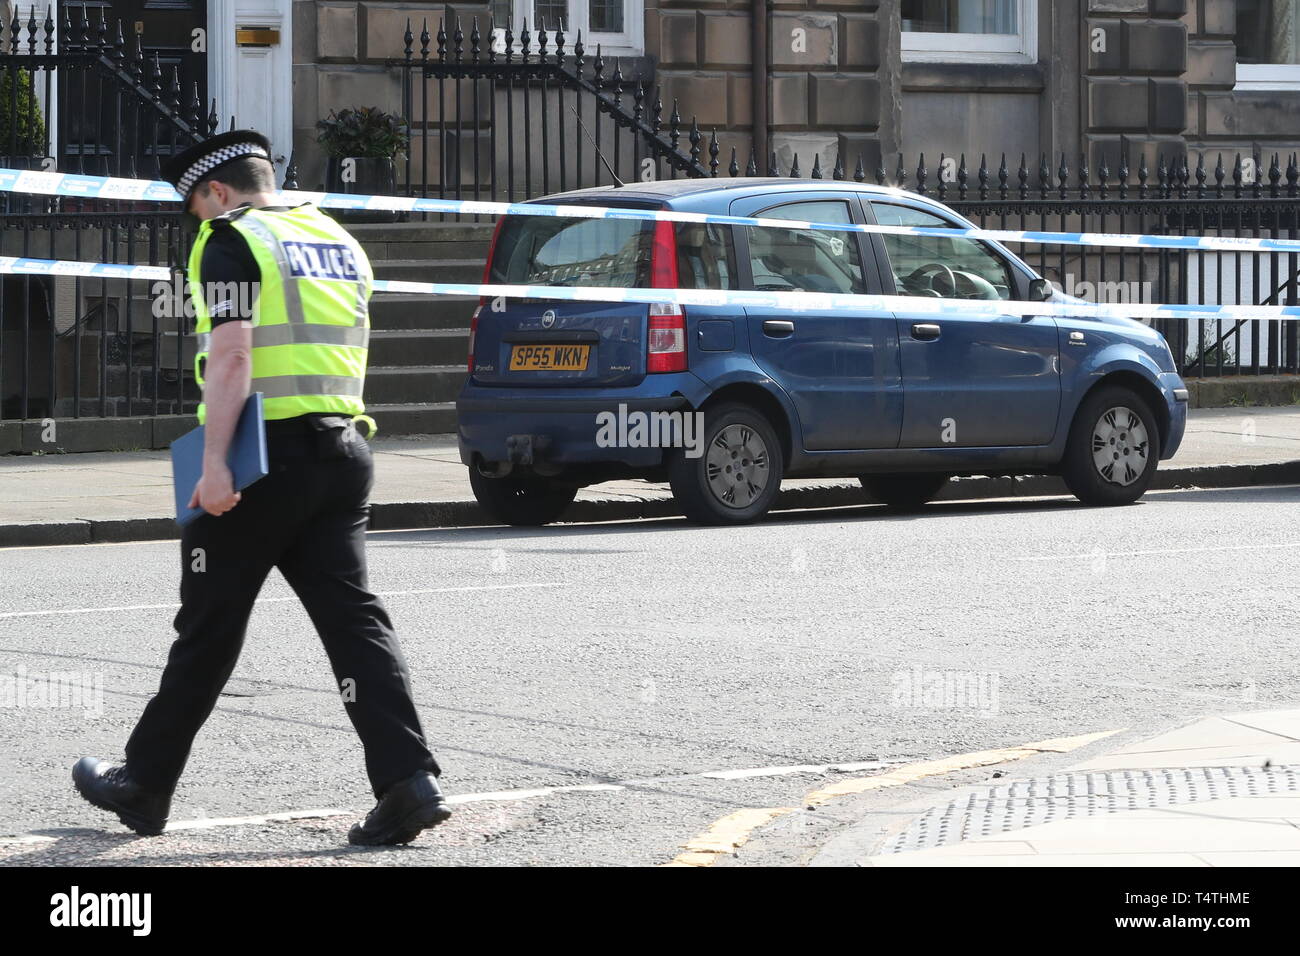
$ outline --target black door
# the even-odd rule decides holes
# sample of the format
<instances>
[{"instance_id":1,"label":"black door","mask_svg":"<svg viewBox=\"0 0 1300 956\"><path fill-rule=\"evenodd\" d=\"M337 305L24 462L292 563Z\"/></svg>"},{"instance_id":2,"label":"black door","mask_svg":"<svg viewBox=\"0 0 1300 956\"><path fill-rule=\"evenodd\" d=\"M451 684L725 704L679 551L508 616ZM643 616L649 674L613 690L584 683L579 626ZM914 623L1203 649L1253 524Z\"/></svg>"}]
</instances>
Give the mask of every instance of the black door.
<instances>
[{"instance_id":1,"label":"black door","mask_svg":"<svg viewBox=\"0 0 1300 956\"><path fill-rule=\"evenodd\" d=\"M207 89L207 0L63 0L59 5L62 49L75 53L87 39L91 45L99 42L101 13L108 25L106 38L109 44L115 43L120 29L126 48L125 70L133 74L137 38L144 57L143 82L148 91L154 90L156 57L164 99L170 114L177 78L180 87L178 118L190 124L197 97L201 136L205 131L210 105ZM61 84L61 168L103 174L155 177L159 161L190 144L173 123L133 92L128 84L103 75L103 70L69 68ZM90 27L83 32L83 21Z\"/></svg>"}]
</instances>

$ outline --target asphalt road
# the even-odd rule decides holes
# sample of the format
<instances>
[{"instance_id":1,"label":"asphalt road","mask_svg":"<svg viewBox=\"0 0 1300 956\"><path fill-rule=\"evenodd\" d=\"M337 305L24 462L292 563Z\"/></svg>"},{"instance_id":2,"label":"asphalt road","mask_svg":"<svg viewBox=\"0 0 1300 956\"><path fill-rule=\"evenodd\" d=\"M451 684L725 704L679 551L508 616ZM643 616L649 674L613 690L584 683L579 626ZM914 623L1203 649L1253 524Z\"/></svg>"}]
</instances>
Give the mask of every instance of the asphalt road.
<instances>
[{"instance_id":1,"label":"asphalt road","mask_svg":"<svg viewBox=\"0 0 1300 956\"><path fill-rule=\"evenodd\" d=\"M1295 705L1300 698L1296 572L1300 566L1300 487L1153 494L1131 508L1089 509L1065 499L937 504L918 516L896 516L874 507L779 515L743 529L699 529L676 520L535 530L471 529L373 534L369 543L372 586L385 595L410 664L425 730L444 768L443 789L462 800L450 822L401 850L346 848L346 828L372 805L360 753L308 618L275 574L254 614L241 664L197 744L173 804L174 823L333 808L352 815L182 828L154 840L139 839L75 796L68 770L83 753L115 758L157 681L169 642L179 573L176 542L0 550L0 676L85 672L103 683L103 708L29 706L0 709L0 833L27 837L0 843L0 863L360 864L655 864L671 860L682 843L737 808L786 806L834 773L703 774L808 765L914 761L1120 727L1139 731L1206 714ZM924 694L935 674L980 692L966 700ZM538 795L497 792L586 785L607 787Z\"/></svg>"}]
</instances>

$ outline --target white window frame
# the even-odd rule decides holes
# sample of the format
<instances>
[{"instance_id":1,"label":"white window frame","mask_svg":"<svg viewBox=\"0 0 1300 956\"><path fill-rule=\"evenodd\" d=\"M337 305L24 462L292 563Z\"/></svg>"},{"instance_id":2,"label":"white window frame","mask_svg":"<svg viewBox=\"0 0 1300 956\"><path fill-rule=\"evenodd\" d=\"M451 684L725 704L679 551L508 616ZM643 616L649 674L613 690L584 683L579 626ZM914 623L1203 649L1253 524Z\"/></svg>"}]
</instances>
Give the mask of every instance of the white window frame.
<instances>
[{"instance_id":1,"label":"white window frame","mask_svg":"<svg viewBox=\"0 0 1300 956\"><path fill-rule=\"evenodd\" d=\"M1248 91L1291 91L1300 92L1300 63L1238 63L1236 65L1236 82L1233 90ZM1294 26L1300 30L1300 23ZM1294 49L1295 40L1291 42Z\"/></svg>"},{"instance_id":2,"label":"white window frame","mask_svg":"<svg viewBox=\"0 0 1300 956\"><path fill-rule=\"evenodd\" d=\"M1018 35L998 34L911 32L900 32L901 59L907 62L1007 63L1038 63L1038 17L1037 0L1017 0Z\"/></svg>"},{"instance_id":3,"label":"white window frame","mask_svg":"<svg viewBox=\"0 0 1300 956\"><path fill-rule=\"evenodd\" d=\"M571 56L578 32L581 28L584 48L584 57L589 63L599 44L603 58L644 54L645 0L623 0L625 29L622 33L593 32L588 28L589 17L588 0L569 0L571 21L563 25L566 56ZM511 28L516 51L519 44L519 37L525 18L529 21L530 49L535 55L537 48L537 26L531 13L533 6L532 0L515 0ZM556 25L547 23L548 55L554 55L553 32ZM499 50L504 51L504 28L498 27L493 41Z\"/></svg>"},{"instance_id":4,"label":"white window frame","mask_svg":"<svg viewBox=\"0 0 1300 956\"><path fill-rule=\"evenodd\" d=\"M1300 64L1244 64L1238 63L1236 67L1236 83L1233 91L1291 91L1300 92Z\"/></svg>"}]
</instances>

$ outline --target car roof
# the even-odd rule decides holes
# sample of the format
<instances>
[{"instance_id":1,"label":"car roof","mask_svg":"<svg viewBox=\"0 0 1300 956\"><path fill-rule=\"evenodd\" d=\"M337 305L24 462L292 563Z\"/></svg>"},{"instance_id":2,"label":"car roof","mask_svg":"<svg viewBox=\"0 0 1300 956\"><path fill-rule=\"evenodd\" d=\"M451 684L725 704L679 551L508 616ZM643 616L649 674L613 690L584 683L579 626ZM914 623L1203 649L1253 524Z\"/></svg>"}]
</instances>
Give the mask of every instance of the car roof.
<instances>
[{"instance_id":1,"label":"car roof","mask_svg":"<svg viewBox=\"0 0 1300 956\"><path fill-rule=\"evenodd\" d=\"M898 188L845 180L823 179L800 179L785 177L739 177L726 179L692 178L631 183L623 186L606 185L568 191L528 200L535 203L588 202L599 200L656 200L672 206L679 205L672 201L702 197L708 194L726 192L737 198L742 195L834 189L925 201L929 198Z\"/></svg>"},{"instance_id":2,"label":"car roof","mask_svg":"<svg viewBox=\"0 0 1300 956\"><path fill-rule=\"evenodd\" d=\"M969 219L939 200L900 188L845 180L777 177L738 177L734 178L694 178L590 187L526 200L533 203L617 204L656 205L679 211L725 213L727 208L718 209L720 203L735 199L767 195L775 196L828 190L860 193L868 197L884 197L935 212L966 226L974 225ZM999 243L994 243L1004 252L1014 255Z\"/></svg>"}]
</instances>

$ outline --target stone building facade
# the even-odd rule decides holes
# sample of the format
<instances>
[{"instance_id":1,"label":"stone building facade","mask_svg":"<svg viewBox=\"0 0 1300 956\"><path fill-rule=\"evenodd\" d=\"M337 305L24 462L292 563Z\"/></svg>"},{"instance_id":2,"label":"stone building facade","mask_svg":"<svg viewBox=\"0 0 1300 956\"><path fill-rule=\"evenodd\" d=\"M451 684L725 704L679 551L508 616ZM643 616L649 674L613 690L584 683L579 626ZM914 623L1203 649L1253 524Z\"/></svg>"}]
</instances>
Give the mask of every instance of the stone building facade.
<instances>
[{"instance_id":1,"label":"stone building facade","mask_svg":"<svg viewBox=\"0 0 1300 956\"><path fill-rule=\"evenodd\" d=\"M867 170L895 168L900 152L912 166L919 155L965 153L972 169L980 157L1050 156L1054 168L1063 153L1073 168L1085 154L1092 168L1117 166L1122 141L1147 156L1205 153L1212 166L1218 153L1285 157L1300 146L1300 0L490 0L458 4L385 0L101 0L92 7L124 22L165 65L177 62L188 79L200 77L204 99L215 98L223 126L231 115L272 135L282 171L293 151L303 184L319 184L325 164L315 140L315 122L331 109L365 104L400 110L403 80L390 63L403 57L406 21L413 22L418 52L420 25L448 21L510 22L517 36L525 18L566 19L570 48L577 28L619 57L626 77L653 76L666 102L718 135L745 160L755 143L787 171L796 152L807 171L815 154L828 169L841 154L850 170L860 155ZM51 11L57 23L82 17L81 0L0 1L0 18ZM250 28L276 36L269 45L236 40L236 32ZM207 40L197 54L191 36L206 29Z\"/></svg>"},{"instance_id":2,"label":"stone building facade","mask_svg":"<svg viewBox=\"0 0 1300 956\"><path fill-rule=\"evenodd\" d=\"M390 62L402 59L408 17L419 40L421 22L477 21L520 24L566 17L570 44L577 25L619 58L625 75L653 77L665 100L718 136L745 160L755 142L787 171L796 151L805 171L817 156L829 170L840 152L851 170L860 155L869 173L879 164L892 171L898 159L965 152L973 169L980 156L1048 156L1116 168L1122 138L1134 154L1206 153L1212 166L1221 150L1229 165L1237 152L1264 158L1300 149L1300 0L496 0L459 4L369 0L232 0L166 4L166 18L139 0L108 0L97 6L128 23L168 60L170 43L187 42L191 26L207 29L208 88L221 115L263 126L298 157L300 183L320 184L325 163L316 144L315 121L334 108L370 105L396 110L402 105L402 80ZM273 29L276 41L261 47L234 42L235 29ZM11 17L14 4L0 0L0 16Z\"/></svg>"},{"instance_id":3,"label":"stone building facade","mask_svg":"<svg viewBox=\"0 0 1300 956\"><path fill-rule=\"evenodd\" d=\"M965 154L973 170L982 154L1016 164L1023 152L1036 169L1039 154L1050 155L1054 170L1063 153L1072 168L1086 155L1091 166L1117 169L1122 142L1133 158L1206 153L1211 167L1221 150L1228 164L1236 153L1285 156L1300 147L1300 66L1286 49L1264 49L1262 57L1276 61L1261 75L1259 43L1279 45L1270 35L1300 30L1297 0L894 0L603 0L618 4L634 25L613 45L627 75L653 75L665 98L745 158L755 143L777 153L783 171L797 152L805 172L816 155L828 171L840 153L850 171L860 155L870 176L878 165L892 172L901 153L911 166L923 152L932 166L940 153ZM434 32L438 17L479 18L485 31L489 16L521 18L520 0L475 4L295 0L292 7L294 145L304 186L320 182L322 165L313 124L331 108L360 105L401 108L400 74L385 63L402 57L407 18L418 26L427 17ZM568 10L578 0L543 0L531 12ZM602 0L584 0L593 15Z\"/></svg>"}]
</instances>

